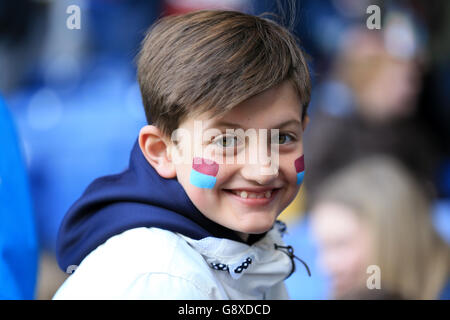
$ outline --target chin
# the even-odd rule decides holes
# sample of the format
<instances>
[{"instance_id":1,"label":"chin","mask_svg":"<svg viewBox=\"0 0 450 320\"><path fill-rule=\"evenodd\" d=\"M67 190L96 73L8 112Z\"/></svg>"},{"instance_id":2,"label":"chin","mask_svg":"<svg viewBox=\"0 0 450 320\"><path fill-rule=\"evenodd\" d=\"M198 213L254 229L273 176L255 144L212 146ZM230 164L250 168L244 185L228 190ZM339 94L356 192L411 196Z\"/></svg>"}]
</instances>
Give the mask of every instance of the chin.
<instances>
[{"instance_id":1,"label":"chin","mask_svg":"<svg viewBox=\"0 0 450 320\"><path fill-rule=\"evenodd\" d=\"M270 230L272 227L275 221L275 219L259 219L256 221L248 221L245 225L241 225L241 226L238 231L249 234L259 234L264 233Z\"/></svg>"}]
</instances>

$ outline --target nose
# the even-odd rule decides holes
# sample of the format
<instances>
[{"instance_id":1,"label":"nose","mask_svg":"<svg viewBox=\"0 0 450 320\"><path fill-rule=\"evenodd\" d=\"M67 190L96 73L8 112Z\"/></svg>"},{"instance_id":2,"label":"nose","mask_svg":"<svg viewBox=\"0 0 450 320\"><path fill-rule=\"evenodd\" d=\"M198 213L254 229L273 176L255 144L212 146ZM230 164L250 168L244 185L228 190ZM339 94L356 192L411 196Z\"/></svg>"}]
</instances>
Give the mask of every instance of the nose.
<instances>
[{"instance_id":1,"label":"nose","mask_svg":"<svg viewBox=\"0 0 450 320\"><path fill-rule=\"evenodd\" d=\"M248 145L245 149L245 158L244 163L241 168L241 176L248 181L253 181L260 185L269 185L279 176L279 152L277 146L268 145L268 142L264 140L264 135L255 140L250 140Z\"/></svg>"},{"instance_id":2,"label":"nose","mask_svg":"<svg viewBox=\"0 0 450 320\"><path fill-rule=\"evenodd\" d=\"M261 185L269 185L278 177L279 173L278 167L274 167L271 163L267 164L247 164L243 166L241 170L241 174L245 179L249 181L253 181Z\"/></svg>"}]
</instances>

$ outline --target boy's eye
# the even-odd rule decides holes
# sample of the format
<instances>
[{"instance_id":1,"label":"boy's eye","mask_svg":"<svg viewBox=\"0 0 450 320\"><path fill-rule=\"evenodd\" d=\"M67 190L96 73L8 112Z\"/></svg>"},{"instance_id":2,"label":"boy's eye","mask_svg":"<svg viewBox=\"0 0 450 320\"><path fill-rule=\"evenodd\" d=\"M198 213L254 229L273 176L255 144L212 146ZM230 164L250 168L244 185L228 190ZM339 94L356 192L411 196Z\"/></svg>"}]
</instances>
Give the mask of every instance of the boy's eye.
<instances>
[{"instance_id":1,"label":"boy's eye","mask_svg":"<svg viewBox=\"0 0 450 320\"><path fill-rule=\"evenodd\" d=\"M221 136L215 139L214 142L215 143L221 147L224 148L236 147L238 144L238 138L237 136L233 136L230 135L226 136Z\"/></svg>"},{"instance_id":2,"label":"boy's eye","mask_svg":"<svg viewBox=\"0 0 450 320\"><path fill-rule=\"evenodd\" d=\"M285 144L290 142L294 140L292 136L288 134L281 134L283 133L279 134L278 139L278 144Z\"/></svg>"}]
</instances>

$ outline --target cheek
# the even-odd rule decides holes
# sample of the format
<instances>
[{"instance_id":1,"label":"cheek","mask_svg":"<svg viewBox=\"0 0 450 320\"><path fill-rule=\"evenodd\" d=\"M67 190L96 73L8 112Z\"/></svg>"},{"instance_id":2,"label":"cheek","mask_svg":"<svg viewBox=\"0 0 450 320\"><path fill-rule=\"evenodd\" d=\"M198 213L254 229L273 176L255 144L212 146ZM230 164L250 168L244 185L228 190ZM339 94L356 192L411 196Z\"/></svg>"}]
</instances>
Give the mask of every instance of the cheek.
<instances>
[{"instance_id":1,"label":"cheek","mask_svg":"<svg viewBox=\"0 0 450 320\"><path fill-rule=\"evenodd\" d=\"M189 186L189 189L186 190L190 199L192 202L197 208L199 210L203 213L208 212L211 206L210 196L212 196L206 192L205 189L201 189L197 187L193 186Z\"/></svg>"},{"instance_id":2,"label":"cheek","mask_svg":"<svg viewBox=\"0 0 450 320\"><path fill-rule=\"evenodd\" d=\"M214 191L218 185L219 165L214 161L202 158L193 158L191 165L184 165L178 168L177 173L178 181L181 183L189 198L200 211L206 212L211 208L211 204L216 207L217 203L214 199Z\"/></svg>"},{"instance_id":3,"label":"cheek","mask_svg":"<svg viewBox=\"0 0 450 320\"><path fill-rule=\"evenodd\" d=\"M304 159L304 155L301 156L294 160L294 166L296 174L296 183L297 185L301 185L303 183L305 170Z\"/></svg>"},{"instance_id":4,"label":"cheek","mask_svg":"<svg viewBox=\"0 0 450 320\"><path fill-rule=\"evenodd\" d=\"M211 190L215 189L204 188L208 185L204 185L209 181L199 180L193 180L197 178L192 176L192 166L188 165L182 170L180 170L180 175L178 176L178 180L182 186L189 198L196 208L202 212L207 212L210 208L210 203L216 203L211 201ZM195 183L196 185L192 184ZM197 186L200 185L201 187Z\"/></svg>"},{"instance_id":5,"label":"cheek","mask_svg":"<svg viewBox=\"0 0 450 320\"><path fill-rule=\"evenodd\" d=\"M284 159L280 159L280 172L282 172L284 177L288 180L290 185L300 188L300 187L303 182L305 170L304 172L304 160L303 156L297 157L299 156L291 156Z\"/></svg>"},{"instance_id":6,"label":"cheek","mask_svg":"<svg viewBox=\"0 0 450 320\"><path fill-rule=\"evenodd\" d=\"M212 189L216 184L217 176L219 169L219 165L214 161L201 158L194 158L192 166L190 173L189 183L193 186L202 189Z\"/></svg>"}]
</instances>

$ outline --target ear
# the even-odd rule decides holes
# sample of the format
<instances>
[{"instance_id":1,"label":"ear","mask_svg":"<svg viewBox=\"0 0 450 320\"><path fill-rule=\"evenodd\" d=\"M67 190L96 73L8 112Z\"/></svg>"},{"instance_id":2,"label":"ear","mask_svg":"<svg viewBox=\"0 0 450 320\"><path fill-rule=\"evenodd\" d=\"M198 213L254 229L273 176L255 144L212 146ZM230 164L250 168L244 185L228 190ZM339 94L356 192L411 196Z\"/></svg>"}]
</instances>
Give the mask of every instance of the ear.
<instances>
[{"instance_id":1,"label":"ear","mask_svg":"<svg viewBox=\"0 0 450 320\"><path fill-rule=\"evenodd\" d=\"M140 130L139 137L139 145L142 152L148 162L158 173L161 177L169 179L176 177L176 171L171 156L171 150L172 144L162 133L158 128L152 125L146 125Z\"/></svg>"},{"instance_id":2,"label":"ear","mask_svg":"<svg viewBox=\"0 0 450 320\"><path fill-rule=\"evenodd\" d=\"M310 119L308 115L306 114L303 119L302 122L302 129L304 132L306 128L309 123Z\"/></svg>"}]
</instances>

